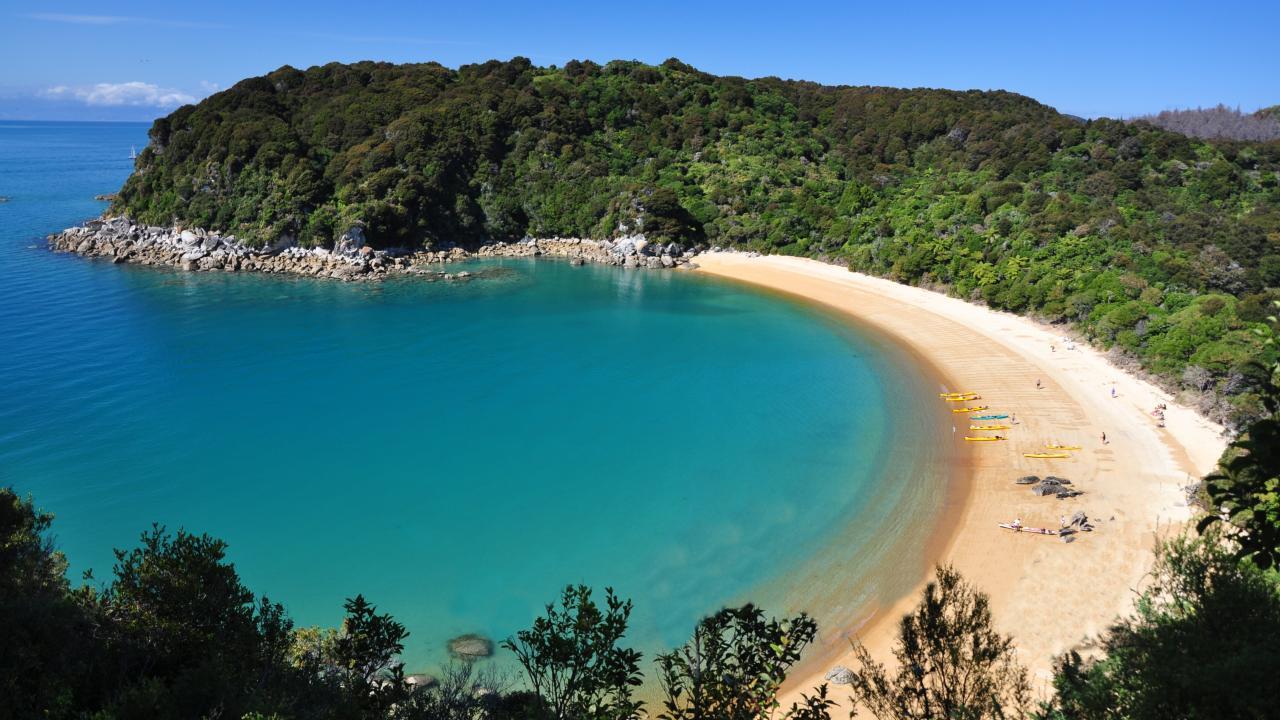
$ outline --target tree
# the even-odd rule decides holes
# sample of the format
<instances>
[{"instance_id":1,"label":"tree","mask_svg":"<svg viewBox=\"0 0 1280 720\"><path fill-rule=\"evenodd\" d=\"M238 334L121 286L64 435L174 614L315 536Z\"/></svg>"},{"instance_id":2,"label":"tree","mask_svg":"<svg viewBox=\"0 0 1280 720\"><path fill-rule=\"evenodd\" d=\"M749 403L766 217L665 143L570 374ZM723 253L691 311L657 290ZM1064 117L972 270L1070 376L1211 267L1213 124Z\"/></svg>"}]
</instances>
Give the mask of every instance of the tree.
<instances>
[{"instance_id":1,"label":"tree","mask_svg":"<svg viewBox=\"0 0 1280 720\"><path fill-rule=\"evenodd\" d=\"M68 562L47 537L53 516L36 509L30 498L22 499L11 488L0 488L0 699L0 718L39 717L64 717L73 711L82 676L96 654L93 645L87 641L90 626L86 615L73 600L65 574Z\"/></svg>"},{"instance_id":2,"label":"tree","mask_svg":"<svg viewBox=\"0 0 1280 720\"><path fill-rule=\"evenodd\" d=\"M1206 477L1206 490L1215 507L1198 523L1201 532L1217 524L1226 524L1231 539L1238 544L1240 557L1249 557L1263 569L1280 565L1280 386L1280 362L1263 369L1263 401L1269 415L1253 423L1231 444L1220 462L1218 471ZM1276 340L1272 326L1258 331L1264 338L1264 347L1274 347ZM1276 326L1275 316L1268 318L1271 325Z\"/></svg>"},{"instance_id":3,"label":"tree","mask_svg":"<svg viewBox=\"0 0 1280 720\"><path fill-rule=\"evenodd\" d=\"M1280 584L1250 561L1236 558L1216 527L1199 538L1184 534L1160 544L1149 587L1139 597L1135 614L1111 627L1101 639L1102 656L1087 660L1074 651L1056 661L1055 697L1041 709L1039 717L1048 720L1123 718L1138 720L1170 718L1257 718L1273 716L1280 705L1280 684L1275 681L1280 662Z\"/></svg>"},{"instance_id":4,"label":"tree","mask_svg":"<svg viewBox=\"0 0 1280 720\"><path fill-rule=\"evenodd\" d=\"M934 581L929 582L916 609L902 618L894 654L899 666L893 674L873 658L864 645L855 642L854 651L859 668L852 672L853 699L882 720L922 720L940 718L951 720L981 720L1021 717L1029 702L1030 692L1026 669L1017 663L1012 639L994 630L987 596L969 585L952 567L937 567Z\"/></svg>"},{"instance_id":5,"label":"tree","mask_svg":"<svg viewBox=\"0 0 1280 720\"><path fill-rule=\"evenodd\" d=\"M770 717L778 707L777 693L792 666L817 633L817 623L806 614L784 619L766 618L759 608L749 604L738 608L726 608L699 622L690 641L681 648L657 657L661 683L666 697L661 717L670 720L753 720ZM825 686L818 690L818 695L791 710L796 717L824 717L829 705Z\"/></svg>"},{"instance_id":6,"label":"tree","mask_svg":"<svg viewBox=\"0 0 1280 720\"><path fill-rule=\"evenodd\" d=\"M403 666L397 659L408 633L403 625L397 622L388 614L377 614L375 606L367 602L361 594L347 601L344 606L346 612L341 631L333 641L331 666L341 689L358 717L382 717L394 705L407 697L409 689L404 677Z\"/></svg>"},{"instance_id":7,"label":"tree","mask_svg":"<svg viewBox=\"0 0 1280 720\"><path fill-rule=\"evenodd\" d=\"M398 714L408 720L490 720L506 711L509 680L505 674L491 667L483 668L473 662L454 662L444 667L437 682L428 687L416 689L398 710Z\"/></svg>"},{"instance_id":8,"label":"tree","mask_svg":"<svg viewBox=\"0 0 1280 720\"><path fill-rule=\"evenodd\" d=\"M593 601L591 588L581 585L565 587L559 605L547 604L545 616L537 618L530 629L520 631L502 645L514 653L524 670L534 693L544 702L547 716L561 720L584 718L619 720L636 717L643 704L631 696L641 682L639 667L641 652L618 646L626 634L632 602L618 599L611 588L606 588L606 606L603 610Z\"/></svg>"},{"instance_id":9,"label":"tree","mask_svg":"<svg viewBox=\"0 0 1280 720\"><path fill-rule=\"evenodd\" d=\"M195 716L225 712L239 715L254 705L264 705L289 674L287 659L292 625L281 606L263 598L259 601L241 582L232 564L226 561L226 543L206 535L197 535L181 530L171 536L161 525L142 535L140 547L127 551L117 549L113 580L94 603L102 618L102 629L117 675L113 682L118 691L111 701L124 714Z\"/></svg>"}]
</instances>

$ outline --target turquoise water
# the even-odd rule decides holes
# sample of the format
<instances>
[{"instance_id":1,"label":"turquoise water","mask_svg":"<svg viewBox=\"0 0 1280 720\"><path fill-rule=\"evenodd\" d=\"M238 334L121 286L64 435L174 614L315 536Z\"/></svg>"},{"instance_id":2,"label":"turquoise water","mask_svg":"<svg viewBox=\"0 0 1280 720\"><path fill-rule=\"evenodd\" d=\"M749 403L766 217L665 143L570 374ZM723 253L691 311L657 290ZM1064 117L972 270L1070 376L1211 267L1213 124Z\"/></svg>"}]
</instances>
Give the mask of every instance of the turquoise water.
<instances>
[{"instance_id":1,"label":"turquoise water","mask_svg":"<svg viewBox=\"0 0 1280 720\"><path fill-rule=\"evenodd\" d=\"M841 623L876 597L891 597L917 578L923 529L904 530L903 513L926 520L941 504L939 458L913 437L930 424L915 367L894 347L807 306L689 273L637 272L530 260L484 263L490 275L463 285L403 280L363 284L129 267L50 253L41 237L101 212L93 195L116 190L131 169L127 151L147 139L141 125L0 123L0 242L0 481L28 493L57 516L54 530L76 573L91 567L100 579L110 576L112 547L130 547L152 521L222 537L248 586L286 604L298 624L337 624L343 599L361 593L411 629L405 656L412 670L441 661L446 639L470 631L501 638L526 625L566 582L610 585L636 602L634 640L648 650L684 640L697 617L729 603L757 597L778 610L804 608Z\"/></svg>"}]
</instances>

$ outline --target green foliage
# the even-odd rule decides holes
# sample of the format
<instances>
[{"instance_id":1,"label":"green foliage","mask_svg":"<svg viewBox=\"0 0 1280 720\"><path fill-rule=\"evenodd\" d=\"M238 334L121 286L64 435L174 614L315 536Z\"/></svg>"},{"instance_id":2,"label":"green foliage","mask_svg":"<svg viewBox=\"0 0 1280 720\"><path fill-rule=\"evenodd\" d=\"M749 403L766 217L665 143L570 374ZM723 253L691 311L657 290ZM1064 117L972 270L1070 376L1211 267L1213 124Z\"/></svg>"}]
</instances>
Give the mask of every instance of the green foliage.
<instances>
[{"instance_id":1,"label":"green foliage","mask_svg":"<svg viewBox=\"0 0 1280 720\"><path fill-rule=\"evenodd\" d=\"M217 710L239 715L255 704L269 705L272 692L290 681L285 668L292 626L281 607L264 598L259 600L242 584L233 566L225 560L225 543L205 535L195 535L181 530L172 535L159 525L141 536L141 546L129 551L117 550L113 582L105 588L95 606L104 620L105 653L118 673L112 680L121 690L107 702L122 715L196 716Z\"/></svg>"},{"instance_id":2,"label":"green foliage","mask_svg":"<svg viewBox=\"0 0 1280 720\"><path fill-rule=\"evenodd\" d=\"M547 605L545 616L537 618L532 627L503 642L503 646L514 653L524 669L534 693L544 701L547 717L562 720L589 718L624 720L637 716L642 704L631 696L641 682L640 652L618 646L625 635L632 604L618 598L610 587L606 589L606 605L603 610L593 602L591 589L582 585L565 587L558 607L554 604Z\"/></svg>"},{"instance_id":3,"label":"green foliage","mask_svg":"<svg viewBox=\"0 0 1280 720\"><path fill-rule=\"evenodd\" d=\"M66 679L86 670L83 636L90 626L86 616L72 599L65 575L66 559L54 549L47 536L52 516L36 509L30 499L19 498L10 488L0 488L0 699L0 718L67 717L76 702L74 687L67 684Z\"/></svg>"},{"instance_id":4,"label":"green foliage","mask_svg":"<svg viewBox=\"0 0 1280 720\"><path fill-rule=\"evenodd\" d=\"M202 225L264 244L286 234L307 245L328 245L352 225L362 225L371 245L412 247L553 235L603 238L642 230L652 239L692 245L714 244L842 260L855 270L933 286L1004 309L1077 324L1091 339L1140 360L1172 385L1193 365L1209 373L1192 391L1205 411L1232 422L1256 417L1258 387L1242 366L1261 351L1247 331L1254 323L1234 301L1208 319L1167 299L1216 293L1252 308L1276 296L1280 265L1280 144L1197 141L1144 123L1081 122L1015 93L822 86L804 82L712 76L673 60L656 67L634 62L570 62L562 68L541 68L519 58L448 69L437 64L335 63L302 71L288 67L248 80L155 122L148 146L113 209L150 223ZM1191 356L1212 343L1203 362Z\"/></svg>"},{"instance_id":5,"label":"green foliage","mask_svg":"<svg viewBox=\"0 0 1280 720\"><path fill-rule=\"evenodd\" d=\"M872 658L865 646L855 642L854 653L860 667L852 673L853 699L881 720L923 720L942 717L954 720L983 720L1021 717L1030 702L1030 690L1025 669L1017 663L1012 639L994 630L987 596L973 589L952 567L937 567L935 580L926 585L916 610L902 618L894 654L900 667L892 674Z\"/></svg>"},{"instance_id":6,"label":"green foliage","mask_svg":"<svg viewBox=\"0 0 1280 720\"><path fill-rule=\"evenodd\" d=\"M1054 684L1056 696L1042 708L1039 717L1055 720L1081 719L1246 718L1272 717L1280 703L1280 685L1275 682L1276 669L1280 667L1280 583L1250 562L1238 560L1215 531L1198 538L1184 535L1161 544L1148 588L1140 596L1135 614L1111 627L1100 641L1104 655L1087 661L1074 651L1058 660Z\"/></svg>"},{"instance_id":7,"label":"green foliage","mask_svg":"<svg viewBox=\"0 0 1280 720\"><path fill-rule=\"evenodd\" d=\"M1218 471L1206 478L1206 490L1214 506L1198 526L1202 531L1217 524L1225 524L1231 538L1240 548L1239 557L1247 557L1263 569L1280 566L1280 362L1269 367L1259 366L1259 373L1263 380L1263 403L1269 415L1253 423L1231 444L1220 462ZM1258 331L1267 346L1274 346L1276 339L1274 330L1269 327ZM1270 317L1271 326L1276 325L1276 317Z\"/></svg>"},{"instance_id":8,"label":"green foliage","mask_svg":"<svg viewBox=\"0 0 1280 720\"><path fill-rule=\"evenodd\" d=\"M777 694L791 666L799 660L803 650L817 635L816 621L804 614L785 619L766 618L759 608L749 604L738 608L724 609L698 623L690 641L680 648L657 658L661 683L666 697L660 718L671 720L752 720L771 717L778 705ZM793 708L789 716L809 718L824 717L830 705L823 685L815 697L806 697L803 703Z\"/></svg>"},{"instance_id":9,"label":"green foliage","mask_svg":"<svg viewBox=\"0 0 1280 720\"><path fill-rule=\"evenodd\" d=\"M345 602L346 615L340 632L333 643L330 665L336 669L336 679L358 717L379 717L385 715L390 708L407 698L409 689L405 681L402 664L396 661L408 634L403 625L397 622L389 615L376 613L376 608L367 602L361 594Z\"/></svg>"}]
</instances>

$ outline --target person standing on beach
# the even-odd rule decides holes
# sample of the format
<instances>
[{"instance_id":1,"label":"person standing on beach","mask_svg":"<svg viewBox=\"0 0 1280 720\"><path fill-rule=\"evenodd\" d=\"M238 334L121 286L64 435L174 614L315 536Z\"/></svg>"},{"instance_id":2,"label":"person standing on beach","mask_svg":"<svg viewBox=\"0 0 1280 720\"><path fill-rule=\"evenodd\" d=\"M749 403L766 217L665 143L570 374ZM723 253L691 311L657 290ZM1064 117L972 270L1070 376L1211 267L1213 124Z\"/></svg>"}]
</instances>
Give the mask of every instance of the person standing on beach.
<instances>
[{"instance_id":1,"label":"person standing on beach","mask_svg":"<svg viewBox=\"0 0 1280 720\"><path fill-rule=\"evenodd\" d=\"M1037 390L1041 389L1042 388L1042 384L1040 379L1038 377L1036 381L1036 386Z\"/></svg>"},{"instance_id":2,"label":"person standing on beach","mask_svg":"<svg viewBox=\"0 0 1280 720\"><path fill-rule=\"evenodd\" d=\"M1101 441L1104 445L1108 444L1107 437L1105 431L1101 433Z\"/></svg>"}]
</instances>

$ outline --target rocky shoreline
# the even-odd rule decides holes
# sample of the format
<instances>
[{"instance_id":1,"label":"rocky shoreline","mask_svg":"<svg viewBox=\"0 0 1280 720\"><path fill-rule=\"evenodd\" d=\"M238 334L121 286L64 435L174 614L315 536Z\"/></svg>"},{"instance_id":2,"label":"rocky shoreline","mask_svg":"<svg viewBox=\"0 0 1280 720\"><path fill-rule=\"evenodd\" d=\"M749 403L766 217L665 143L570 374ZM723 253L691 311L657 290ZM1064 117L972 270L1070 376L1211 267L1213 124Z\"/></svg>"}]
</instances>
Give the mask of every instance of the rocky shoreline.
<instances>
[{"instance_id":1,"label":"rocky shoreline","mask_svg":"<svg viewBox=\"0 0 1280 720\"><path fill-rule=\"evenodd\" d=\"M268 247L251 246L231 235L224 236L198 228L175 228L141 225L123 217L97 219L47 237L52 250L92 257L111 258L112 262L174 267L189 272L255 272L287 274L352 281L374 280L397 275L426 275L448 279L470 276L465 272L451 274L431 267L478 257L545 257L564 258L576 265L591 263L638 269L671 269L687 263L693 253L675 244L650 243L641 235L608 240L569 238L530 239L486 244L472 250L459 247L427 251L375 250L367 245L359 227L345 232L332 249L298 247L288 236Z\"/></svg>"}]
</instances>

